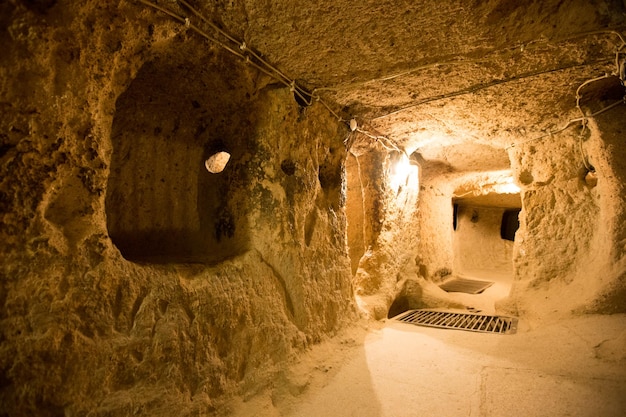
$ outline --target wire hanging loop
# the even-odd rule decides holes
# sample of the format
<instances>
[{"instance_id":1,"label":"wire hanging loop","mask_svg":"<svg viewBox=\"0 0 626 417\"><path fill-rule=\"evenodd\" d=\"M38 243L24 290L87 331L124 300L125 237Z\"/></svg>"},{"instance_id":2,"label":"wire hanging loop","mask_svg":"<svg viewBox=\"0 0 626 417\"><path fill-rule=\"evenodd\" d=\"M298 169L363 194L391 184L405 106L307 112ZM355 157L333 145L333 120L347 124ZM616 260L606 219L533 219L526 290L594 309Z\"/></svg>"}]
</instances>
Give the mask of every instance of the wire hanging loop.
<instances>
[{"instance_id":1,"label":"wire hanging loop","mask_svg":"<svg viewBox=\"0 0 626 417\"><path fill-rule=\"evenodd\" d=\"M582 127L580 132L578 136L578 141L580 156L582 161L585 168L588 172L595 172L595 168L589 163L588 158L584 151L583 143L584 139L584 134L586 130L587 123L587 119L585 117L582 122Z\"/></svg>"}]
</instances>

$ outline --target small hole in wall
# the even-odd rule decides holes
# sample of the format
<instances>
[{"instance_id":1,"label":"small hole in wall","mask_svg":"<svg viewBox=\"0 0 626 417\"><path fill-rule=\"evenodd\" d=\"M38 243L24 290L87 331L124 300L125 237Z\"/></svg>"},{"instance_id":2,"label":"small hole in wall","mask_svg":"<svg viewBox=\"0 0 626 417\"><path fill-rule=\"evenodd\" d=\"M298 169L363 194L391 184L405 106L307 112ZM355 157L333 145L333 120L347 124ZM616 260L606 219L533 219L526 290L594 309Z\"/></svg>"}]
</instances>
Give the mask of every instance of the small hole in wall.
<instances>
[{"instance_id":1,"label":"small hole in wall","mask_svg":"<svg viewBox=\"0 0 626 417\"><path fill-rule=\"evenodd\" d=\"M296 168L296 164L291 160L283 160L281 163L281 169L286 175L291 176L295 174Z\"/></svg>"}]
</instances>

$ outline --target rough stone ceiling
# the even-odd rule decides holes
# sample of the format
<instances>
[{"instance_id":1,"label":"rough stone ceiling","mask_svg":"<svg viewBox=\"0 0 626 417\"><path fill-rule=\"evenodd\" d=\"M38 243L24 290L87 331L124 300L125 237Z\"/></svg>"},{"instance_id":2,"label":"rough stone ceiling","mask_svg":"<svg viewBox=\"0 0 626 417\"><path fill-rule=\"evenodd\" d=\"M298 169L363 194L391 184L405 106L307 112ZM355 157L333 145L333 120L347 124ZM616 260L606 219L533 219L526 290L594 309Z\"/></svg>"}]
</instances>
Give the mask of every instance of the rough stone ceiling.
<instances>
[{"instance_id":1,"label":"rough stone ceiling","mask_svg":"<svg viewBox=\"0 0 626 417\"><path fill-rule=\"evenodd\" d=\"M441 1L437 0L369 0L358 2L343 0L246 0L242 1L195 2L200 12L254 49L300 84L317 93L346 117L354 117L369 130L389 137L406 150L441 155L436 149L471 142L482 146L483 160L502 160L503 149L510 144L530 139L560 128L575 115L576 90L585 80L616 72L616 50L626 51L622 35L626 21L626 2L619 0L538 0L534 1L502 0ZM612 82L621 89L616 76ZM479 162L474 149L470 151ZM463 169L477 168L471 164Z\"/></svg>"}]
</instances>

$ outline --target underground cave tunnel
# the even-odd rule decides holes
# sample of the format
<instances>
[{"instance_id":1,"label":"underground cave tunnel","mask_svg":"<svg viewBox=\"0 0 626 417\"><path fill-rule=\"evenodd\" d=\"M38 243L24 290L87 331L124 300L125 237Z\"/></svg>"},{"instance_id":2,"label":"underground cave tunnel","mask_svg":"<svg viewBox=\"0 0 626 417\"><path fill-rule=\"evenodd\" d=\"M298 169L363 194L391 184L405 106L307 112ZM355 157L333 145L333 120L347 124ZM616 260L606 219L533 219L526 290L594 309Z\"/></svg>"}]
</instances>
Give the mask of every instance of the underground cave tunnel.
<instances>
[{"instance_id":1,"label":"underground cave tunnel","mask_svg":"<svg viewBox=\"0 0 626 417\"><path fill-rule=\"evenodd\" d=\"M0 2L0 279L0 415L122 417L133 415L203 417L466 415L497 416L566 415L623 417L626 380L626 167L624 85L626 74L626 4L612 0L366 1L326 0L216 1L194 0L46 1ZM414 326L393 318L413 308L518 319L516 334L491 334ZM476 294L445 289L459 279L492 281L492 285ZM209 163L221 151L231 156L222 170Z\"/></svg>"}]
</instances>

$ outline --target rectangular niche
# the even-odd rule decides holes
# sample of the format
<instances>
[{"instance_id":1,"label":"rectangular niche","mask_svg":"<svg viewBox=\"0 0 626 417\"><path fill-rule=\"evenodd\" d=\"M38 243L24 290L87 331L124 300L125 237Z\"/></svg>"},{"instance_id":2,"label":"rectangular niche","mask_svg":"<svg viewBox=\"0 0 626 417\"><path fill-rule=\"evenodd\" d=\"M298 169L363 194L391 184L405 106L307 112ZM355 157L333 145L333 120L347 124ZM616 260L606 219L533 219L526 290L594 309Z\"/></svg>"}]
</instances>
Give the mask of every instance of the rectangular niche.
<instances>
[{"instance_id":1,"label":"rectangular niche","mask_svg":"<svg viewBox=\"0 0 626 417\"><path fill-rule=\"evenodd\" d=\"M242 143L228 138L247 138L249 134L242 126L249 126L236 119L247 99L238 96L239 90L227 87L229 83L220 81L221 74L233 75L234 71L225 71L214 68L193 66L195 78L185 80L179 72L185 72L184 64L164 59L144 65L127 90L117 100L111 140L113 149L105 203L109 236L124 258L131 261L154 263L215 263L237 255L247 250L249 238L246 208L248 204L243 185L245 175L238 160L242 154ZM204 162L217 151L231 151L232 157L225 169L218 173L209 172Z\"/></svg>"}]
</instances>

